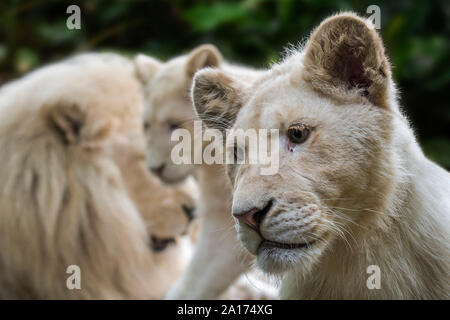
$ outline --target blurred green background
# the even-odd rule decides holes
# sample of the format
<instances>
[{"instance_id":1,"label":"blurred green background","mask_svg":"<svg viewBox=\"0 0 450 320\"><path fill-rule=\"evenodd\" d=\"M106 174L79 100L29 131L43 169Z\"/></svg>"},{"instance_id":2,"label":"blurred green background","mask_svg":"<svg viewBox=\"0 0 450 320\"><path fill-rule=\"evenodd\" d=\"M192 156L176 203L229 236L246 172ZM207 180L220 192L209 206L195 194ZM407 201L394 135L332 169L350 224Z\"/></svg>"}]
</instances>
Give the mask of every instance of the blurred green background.
<instances>
[{"instance_id":1,"label":"blurred green background","mask_svg":"<svg viewBox=\"0 0 450 320\"><path fill-rule=\"evenodd\" d=\"M266 67L278 59L287 44L297 44L306 38L313 27L330 14L343 10L352 10L365 16L368 5L378 5L381 10L381 30L393 67L394 76L400 88L402 105L413 123L420 141L428 156L450 170L450 110L448 102L450 95L450 0L353 1L349 0L304 0L186 1L141 0L121 1L102 0L94 1L13 1L3 0L0 4L0 85L5 82L45 63L59 59L78 52L93 50L107 51L111 50L130 55L141 52L163 59L186 52L200 43L214 43L228 60L257 67ZM81 30L68 30L66 26L66 9L72 3L81 7Z\"/></svg>"}]
</instances>

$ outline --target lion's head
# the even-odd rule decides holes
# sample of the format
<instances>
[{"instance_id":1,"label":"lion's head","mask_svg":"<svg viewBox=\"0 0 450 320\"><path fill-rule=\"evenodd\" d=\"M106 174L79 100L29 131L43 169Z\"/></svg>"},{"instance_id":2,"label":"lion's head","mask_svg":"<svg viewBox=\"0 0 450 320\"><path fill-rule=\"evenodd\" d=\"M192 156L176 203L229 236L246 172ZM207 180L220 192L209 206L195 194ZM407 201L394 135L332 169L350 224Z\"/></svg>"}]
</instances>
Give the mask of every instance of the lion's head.
<instances>
[{"instance_id":1,"label":"lion's head","mask_svg":"<svg viewBox=\"0 0 450 320\"><path fill-rule=\"evenodd\" d=\"M182 181L194 171L194 165L186 164L177 165L172 162L171 151L176 142L171 141L171 135L174 130L181 128L187 129L193 138L193 121L196 117L189 95L193 76L197 70L206 67L216 67L220 65L222 57L219 51L212 45L201 45L188 54L174 58L166 63L162 63L151 57L140 55L136 57L135 63L138 74L146 87L145 92L146 106L144 114L144 127L147 144L147 164L149 169L167 183L176 183Z\"/></svg>"},{"instance_id":2,"label":"lion's head","mask_svg":"<svg viewBox=\"0 0 450 320\"><path fill-rule=\"evenodd\" d=\"M371 23L352 14L342 14L327 19L315 30L304 48L294 53L253 82L247 82L217 69L201 70L195 76L192 91L192 98L200 118L204 118L208 126L221 127L208 119L219 118L230 124L232 132L238 129L277 129L279 133L279 171L273 175L260 175L260 165L246 163L228 165L227 171L233 186L233 214L236 220L239 237L246 248L257 257L258 266L269 273L279 273L297 267L304 271L309 270L325 251L336 243L350 241L359 228L369 225L376 213L372 208L382 208L390 190L391 128L393 112L389 106L391 97L387 88L391 85L390 68L379 36ZM240 149L248 151L248 146L242 145Z\"/></svg>"}]
</instances>

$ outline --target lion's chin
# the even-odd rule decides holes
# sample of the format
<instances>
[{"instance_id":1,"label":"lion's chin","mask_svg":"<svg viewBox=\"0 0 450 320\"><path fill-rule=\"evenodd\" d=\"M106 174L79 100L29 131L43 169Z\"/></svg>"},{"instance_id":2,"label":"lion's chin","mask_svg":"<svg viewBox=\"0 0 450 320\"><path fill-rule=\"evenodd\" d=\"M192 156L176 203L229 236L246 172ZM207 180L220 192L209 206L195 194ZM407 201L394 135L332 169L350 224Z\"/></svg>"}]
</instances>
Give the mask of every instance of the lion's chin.
<instances>
[{"instance_id":1,"label":"lion's chin","mask_svg":"<svg viewBox=\"0 0 450 320\"><path fill-rule=\"evenodd\" d=\"M235 226L237 232L238 238L243 246L252 254L256 256L258 253L258 249L263 239L262 239L258 233L244 224L238 222Z\"/></svg>"},{"instance_id":2,"label":"lion's chin","mask_svg":"<svg viewBox=\"0 0 450 320\"><path fill-rule=\"evenodd\" d=\"M306 244L288 244L290 245L275 243L271 241L263 240L258 248L256 262L258 267L265 272L271 274L280 274L293 269L303 272L308 273L318 260L323 252L324 247L319 241L315 242L310 242Z\"/></svg>"},{"instance_id":3,"label":"lion's chin","mask_svg":"<svg viewBox=\"0 0 450 320\"><path fill-rule=\"evenodd\" d=\"M244 247L252 254L257 256L256 261L257 266L263 271L270 274L280 274L292 269L297 268L307 271L314 263L321 254L324 246L321 245L321 241L311 241L307 243L294 243L290 244L275 242L262 238L260 234L246 225L239 222L235 224L238 237Z\"/></svg>"},{"instance_id":4,"label":"lion's chin","mask_svg":"<svg viewBox=\"0 0 450 320\"><path fill-rule=\"evenodd\" d=\"M283 273L293 268L301 263L302 258L304 258L304 248L281 248L268 245L262 242L258 249L257 256L257 266L266 273L275 274Z\"/></svg>"}]
</instances>

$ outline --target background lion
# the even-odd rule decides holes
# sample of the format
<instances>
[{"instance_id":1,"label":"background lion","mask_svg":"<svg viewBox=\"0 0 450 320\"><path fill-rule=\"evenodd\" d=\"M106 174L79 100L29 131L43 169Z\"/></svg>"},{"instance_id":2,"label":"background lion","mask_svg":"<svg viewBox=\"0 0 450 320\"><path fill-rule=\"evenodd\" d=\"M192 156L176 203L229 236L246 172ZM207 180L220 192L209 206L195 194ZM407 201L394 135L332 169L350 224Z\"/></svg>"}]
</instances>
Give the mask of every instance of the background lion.
<instances>
[{"instance_id":1,"label":"background lion","mask_svg":"<svg viewBox=\"0 0 450 320\"><path fill-rule=\"evenodd\" d=\"M114 55L87 54L45 67L2 88L0 94L0 158L2 165L0 172L0 298L161 298L181 269L184 250L174 245L158 254L151 249L157 241L159 249L165 249L168 239L173 243L177 236L186 231L193 203L184 191L164 189L150 176L145 167L142 145L141 120L142 102L139 82L135 80L133 66L126 60ZM78 265L81 271L81 290L69 290L65 284L69 275L65 272L69 265ZM172 261L163 258L167 254Z\"/></svg>"},{"instance_id":2,"label":"background lion","mask_svg":"<svg viewBox=\"0 0 450 320\"><path fill-rule=\"evenodd\" d=\"M260 281L262 277L251 271L252 258L245 252L241 251L234 226L234 221L230 215L231 207L231 189L223 166L203 164L199 165L187 164L174 164L171 158L172 148L178 143L170 139L174 130L182 128L188 130L194 137L194 122L197 118L189 97L189 90L192 83L192 78L196 71L205 67L215 67L232 71L250 80L257 75L259 71L226 63L217 48L207 43L196 48L188 54L175 57L164 63L150 56L138 55L135 60L137 74L145 86L145 98L144 127L147 151L147 167L165 183L170 184L182 182L190 175L196 176L200 196L197 205L200 224L198 237L191 261L183 274L167 294L166 299L212 299L219 298L234 299L245 298L259 299L275 296L273 288L267 281ZM194 153L201 157L206 144Z\"/></svg>"}]
</instances>

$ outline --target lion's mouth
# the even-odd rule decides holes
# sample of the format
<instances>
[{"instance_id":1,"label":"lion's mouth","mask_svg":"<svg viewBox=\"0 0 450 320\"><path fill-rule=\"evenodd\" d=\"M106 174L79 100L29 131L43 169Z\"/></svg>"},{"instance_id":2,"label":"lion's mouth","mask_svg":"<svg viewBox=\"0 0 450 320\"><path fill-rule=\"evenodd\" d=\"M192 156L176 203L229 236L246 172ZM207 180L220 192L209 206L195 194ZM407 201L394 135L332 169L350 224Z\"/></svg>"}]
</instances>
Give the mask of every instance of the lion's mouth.
<instances>
[{"instance_id":1,"label":"lion's mouth","mask_svg":"<svg viewBox=\"0 0 450 320\"><path fill-rule=\"evenodd\" d=\"M284 243L263 239L257 250L257 265L264 271L271 274L277 274L286 271L299 264L302 260L304 261L313 254L317 254L315 240L307 241L303 243Z\"/></svg>"},{"instance_id":2,"label":"lion's mouth","mask_svg":"<svg viewBox=\"0 0 450 320\"><path fill-rule=\"evenodd\" d=\"M282 243L268 240L264 239L261 243L259 247L259 249L269 249L273 248L286 249L309 248L315 241L305 242L307 243Z\"/></svg>"},{"instance_id":3,"label":"lion's mouth","mask_svg":"<svg viewBox=\"0 0 450 320\"><path fill-rule=\"evenodd\" d=\"M170 178L162 175L158 177L160 178L160 180L165 184L169 186L174 186L180 184L183 180L184 182L185 178L184 176L182 177Z\"/></svg>"}]
</instances>

